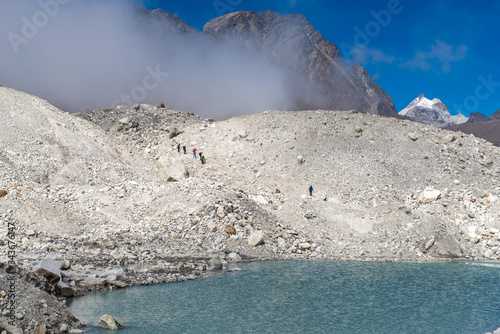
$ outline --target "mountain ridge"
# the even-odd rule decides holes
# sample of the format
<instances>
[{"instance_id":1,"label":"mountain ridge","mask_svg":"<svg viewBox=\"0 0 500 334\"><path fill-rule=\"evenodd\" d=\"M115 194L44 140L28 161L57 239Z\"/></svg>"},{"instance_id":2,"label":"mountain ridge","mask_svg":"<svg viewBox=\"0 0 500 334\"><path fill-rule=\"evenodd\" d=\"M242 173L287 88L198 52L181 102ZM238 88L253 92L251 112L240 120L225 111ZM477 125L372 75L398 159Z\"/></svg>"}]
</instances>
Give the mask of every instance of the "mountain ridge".
<instances>
[{"instance_id":1,"label":"mountain ridge","mask_svg":"<svg viewBox=\"0 0 500 334\"><path fill-rule=\"evenodd\" d=\"M366 70L358 64L348 67L343 64L338 48L332 42L328 41L308 22L306 17L300 14L280 15L273 11L255 12L237 11L211 20L203 27L203 32L218 41L225 41L250 50L256 50L265 54L276 63L309 80L311 84L305 93L299 90L292 91L293 96L298 96L302 99L296 102L298 109L333 109L346 110L353 109L363 113L377 114L396 117L397 113L390 96L374 83Z\"/></svg>"}]
</instances>

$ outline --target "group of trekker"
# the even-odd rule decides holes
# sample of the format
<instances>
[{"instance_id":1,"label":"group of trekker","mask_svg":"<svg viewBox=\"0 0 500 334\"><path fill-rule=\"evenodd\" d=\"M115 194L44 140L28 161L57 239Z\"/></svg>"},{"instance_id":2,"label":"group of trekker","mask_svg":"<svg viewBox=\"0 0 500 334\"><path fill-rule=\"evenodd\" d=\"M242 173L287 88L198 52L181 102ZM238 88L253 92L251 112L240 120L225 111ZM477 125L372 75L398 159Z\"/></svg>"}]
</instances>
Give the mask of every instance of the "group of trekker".
<instances>
[{"instance_id":1,"label":"group of trekker","mask_svg":"<svg viewBox=\"0 0 500 334\"><path fill-rule=\"evenodd\" d=\"M202 164L205 164L205 157L202 152L199 152L198 155ZM197 158L197 149L195 148L192 150L193 154L193 158ZM184 154L187 154L187 149L185 145L182 146L182 147ZM179 143L178 142L177 149L180 154L181 147L181 144Z\"/></svg>"}]
</instances>

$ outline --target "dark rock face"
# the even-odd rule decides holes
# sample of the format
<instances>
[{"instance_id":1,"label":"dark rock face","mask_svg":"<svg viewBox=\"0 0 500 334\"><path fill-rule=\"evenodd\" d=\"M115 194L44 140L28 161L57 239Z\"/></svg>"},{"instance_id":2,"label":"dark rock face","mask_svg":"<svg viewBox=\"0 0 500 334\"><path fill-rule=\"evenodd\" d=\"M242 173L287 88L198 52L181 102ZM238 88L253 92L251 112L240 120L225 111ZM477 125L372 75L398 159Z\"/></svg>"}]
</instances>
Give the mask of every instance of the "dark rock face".
<instances>
[{"instance_id":1,"label":"dark rock face","mask_svg":"<svg viewBox=\"0 0 500 334\"><path fill-rule=\"evenodd\" d=\"M471 113L468 120L469 123L478 122L484 122L493 120L491 118L484 115L480 113Z\"/></svg>"},{"instance_id":2,"label":"dark rock face","mask_svg":"<svg viewBox=\"0 0 500 334\"><path fill-rule=\"evenodd\" d=\"M307 20L304 16L297 14L282 16L275 12L267 11L257 13L240 11L215 18L204 26L203 32L217 41L225 41L252 52L263 53L275 63L284 68L290 73L290 78L288 90L294 98L292 109L331 109L348 110L352 109L365 113L396 117L397 113L390 96L374 83L367 71L357 64L348 67L343 64L337 47L322 36ZM302 84L307 81L307 85Z\"/></svg>"},{"instance_id":3,"label":"dark rock face","mask_svg":"<svg viewBox=\"0 0 500 334\"><path fill-rule=\"evenodd\" d=\"M491 121L483 122L472 122L474 123L467 122L463 124L448 127L444 128L453 131L459 131L463 132L467 134L473 134L477 137L482 138L490 142L496 146L500 146L500 119L496 119Z\"/></svg>"},{"instance_id":4,"label":"dark rock face","mask_svg":"<svg viewBox=\"0 0 500 334\"><path fill-rule=\"evenodd\" d=\"M164 34L173 33L179 33L196 32L196 29L189 25L179 18L177 14L168 13L161 9L158 9L151 11L141 8L137 8L137 14L140 20L141 18L144 24L146 22L146 28L150 29L150 32L160 33Z\"/></svg>"},{"instance_id":5,"label":"dark rock face","mask_svg":"<svg viewBox=\"0 0 500 334\"><path fill-rule=\"evenodd\" d=\"M498 110L493 114L490 117L490 119L495 120L500 120L500 109Z\"/></svg>"},{"instance_id":6,"label":"dark rock face","mask_svg":"<svg viewBox=\"0 0 500 334\"><path fill-rule=\"evenodd\" d=\"M482 138L492 143L496 146L500 146L500 109L493 114L489 117L486 116L480 113L471 113L469 119L466 123L458 125L452 126L445 128L454 131L460 131L469 134L473 134L477 137Z\"/></svg>"}]
</instances>

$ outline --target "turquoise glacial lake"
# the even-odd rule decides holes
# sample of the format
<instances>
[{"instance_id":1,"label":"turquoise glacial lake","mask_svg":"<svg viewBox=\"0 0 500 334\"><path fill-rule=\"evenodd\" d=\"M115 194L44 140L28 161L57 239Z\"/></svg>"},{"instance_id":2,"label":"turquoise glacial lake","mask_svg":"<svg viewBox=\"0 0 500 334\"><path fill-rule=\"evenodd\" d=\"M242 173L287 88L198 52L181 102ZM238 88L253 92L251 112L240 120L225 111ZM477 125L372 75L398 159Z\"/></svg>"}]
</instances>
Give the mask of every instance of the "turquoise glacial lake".
<instances>
[{"instance_id":1,"label":"turquoise glacial lake","mask_svg":"<svg viewBox=\"0 0 500 334\"><path fill-rule=\"evenodd\" d=\"M91 293L84 297L76 298L69 302L69 310L89 324L85 330L90 333L112 333L94 327L102 314L110 314L128 328L117 331L122 334L139 333L342 333L447 333L451 334L466 333L484 334L500 327L500 263L459 262L455 263L381 263L318 261L275 261L271 262L237 264L241 271L235 271L215 277L191 281L150 286L133 287L106 293Z\"/></svg>"}]
</instances>

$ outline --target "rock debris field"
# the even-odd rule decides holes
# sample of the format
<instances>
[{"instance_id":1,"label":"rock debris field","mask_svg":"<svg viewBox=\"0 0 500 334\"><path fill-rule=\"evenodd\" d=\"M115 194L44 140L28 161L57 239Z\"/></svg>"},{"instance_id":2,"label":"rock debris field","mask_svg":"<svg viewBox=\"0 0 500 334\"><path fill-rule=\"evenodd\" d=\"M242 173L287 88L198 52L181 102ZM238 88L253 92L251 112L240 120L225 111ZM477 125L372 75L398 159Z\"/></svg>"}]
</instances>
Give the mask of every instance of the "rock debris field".
<instances>
[{"instance_id":1,"label":"rock debris field","mask_svg":"<svg viewBox=\"0 0 500 334\"><path fill-rule=\"evenodd\" d=\"M61 111L42 99L5 87L0 87L0 114L2 121L0 136L0 246L4 250L0 280L2 314L0 328L8 333L36 331L54 333L79 332L82 323L63 308L67 297L81 295L91 290L105 290L199 278L236 267L233 262L279 259L320 259L374 261L433 261L453 259L500 260L500 148L474 136L430 127L414 122L347 111L307 111L293 112L271 111L219 121L200 118L190 113L147 105L128 106L70 114ZM207 163L202 164L198 153L203 153ZM314 189L312 197L307 189L312 185ZM16 274L7 273L15 266Z\"/></svg>"}]
</instances>

